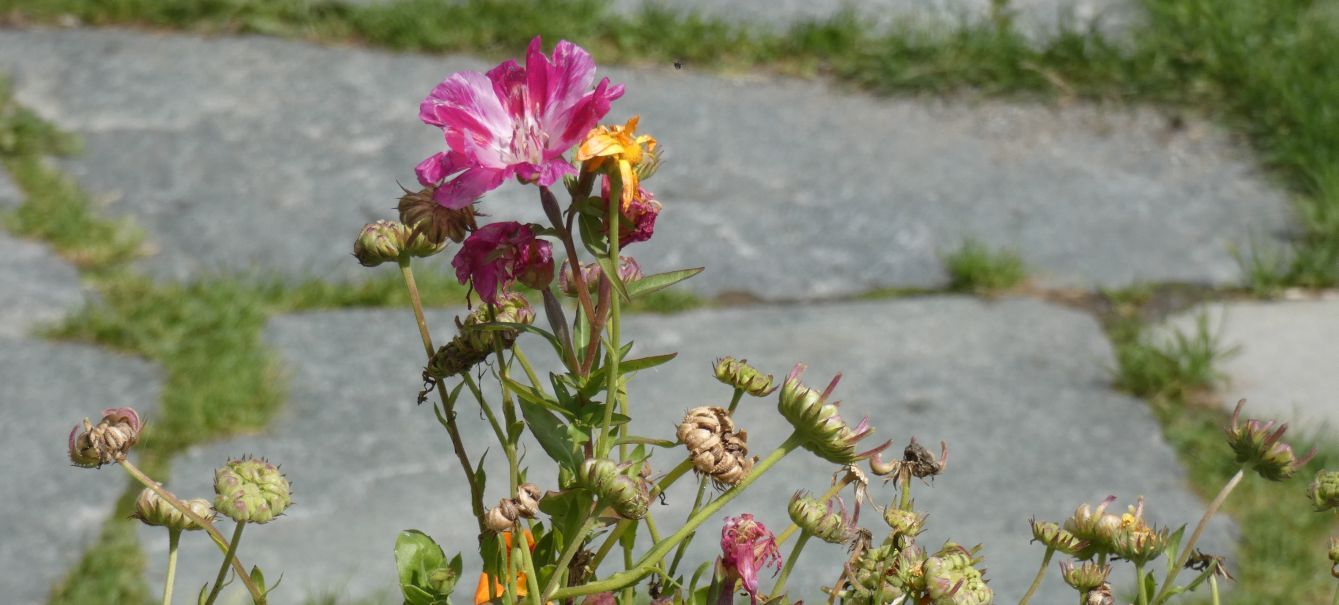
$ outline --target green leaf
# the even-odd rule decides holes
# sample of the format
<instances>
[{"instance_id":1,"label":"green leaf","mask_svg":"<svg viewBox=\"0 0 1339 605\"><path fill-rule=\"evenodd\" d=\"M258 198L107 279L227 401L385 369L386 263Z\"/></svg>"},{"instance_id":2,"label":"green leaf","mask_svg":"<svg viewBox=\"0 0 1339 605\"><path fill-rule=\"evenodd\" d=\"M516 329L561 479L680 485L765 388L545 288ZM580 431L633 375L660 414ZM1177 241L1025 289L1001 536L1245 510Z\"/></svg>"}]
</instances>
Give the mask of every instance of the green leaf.
<instances>
[{"instance_id":1,"label":"green leaf","mask_svg":"<svg viewBox=\"0 0 1339 605\"><path fill-rule=\"evenodd\" d=\"M254 564L249 574L251 581L263 595L267 592L264 575L260 568Z\"/></svg>"},{"instance_id":2,"label":"green leaf","mask_svg":"<svg viewBox=\"0 0 1339 605\"><path fill-rule=\"evenodd\" d=\"M546 453L561 466L575 473L578 469L580 463L575 454L576 446L572 441L566 426L555 414L546 408L538 405L529 405L522 400L521 411L526 423Z\"/></svg>"},{"instance_id":3,"label":"green leaf","mask_svg":"<svg viewBox=\"0 0 1339 605\"><path fill-rule=\"evenodd\" d=\"M618 274L617 268L613 261L607 256L597 256L596 259L600 266L604 275L610 282L615 292L620 296L622 301L626 302L630 302L631 298L626 286Z\"/></svg>"},{"instance_id":4,"label":"green leaf","mask_svg":"<svg viewBox=\"0 0 1339 605\"><path fill-rule=\"evenodd\" d=\"M197 598L197 605L205 605L206 603L209 591L209 584L207 583L204 585L202 585Z\"/></svg>"},{"instance_id":5,"label":"green leaf","mask_svg":"<svg viewBox=\"0 0 1339 605\"><path fill-rule=\"evenodd\" d=\"M685 269L649 275L626 285L626 291L631 298L664 289L694 276L702 272L705 268L699 267L697 268Z\"/></svg>"},{"instance_id":6,"label":"green leaf","mask_svg":"<svg viewBox=\"0 0 1339 605\"><path fill-rule=\"evenodd\" d=\"M400 533L395 543L395 558L404 600L407 605L440 605L446 603L460 576L462 568L461 556L457 555L448 563L442 549L428 536L419 530L405 530Z\"/></svg>"},{"instance_id":7,"label":"green leaf","mask_svg":"<svg viewBox=\"0 0 1339 605\"><path fill-rule=\"evenodd\" d=\"M1181 541L1186 528L1185 523L1168 537L1167 547L1163 555L1166 560L1167 571L1170 572L1174 568L1179 557L1179 550Z\"/></svg>"},{"instance_id":8,"label":"green leaf","mask_svg":"<svg viewBox=\"0 0 1339 605\"><path fill-rule=\"evenodd\" d=\"M548 394L533 387L522 384L508 377L504 381L505 386L523 402L539 406L557 412L566 416L570 416L571 412L564 408L559 402L548 396Z\"/></svg>"},{"instance_id":9,"label":"green leaf","mask_svg":"<svg viewBox=\"0 0 1339 605\"><path fill-rule=\"evenodd\" d=\"M582 214L577 217L578 228L583 245L595 258L607 257L609 253L609 246L607 238L603 232L604 224L603 217L598 213Z\"/></svg>"}]
</instances>

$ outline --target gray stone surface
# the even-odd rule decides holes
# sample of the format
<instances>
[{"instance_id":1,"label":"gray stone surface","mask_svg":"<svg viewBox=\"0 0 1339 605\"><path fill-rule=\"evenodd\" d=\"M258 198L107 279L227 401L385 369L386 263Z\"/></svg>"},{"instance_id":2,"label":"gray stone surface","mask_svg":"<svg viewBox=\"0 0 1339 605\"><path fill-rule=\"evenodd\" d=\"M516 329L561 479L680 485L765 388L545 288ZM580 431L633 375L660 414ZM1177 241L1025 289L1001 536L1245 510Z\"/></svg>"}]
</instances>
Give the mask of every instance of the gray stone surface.
<instances>
[{"instance_id":1,"label":"gray stone surface","mask_svg":"<svg viewBox=\"0 0 1339 605\"><path fill-rule=\"evenodd\" d=\"M0 231L0 339L15 338L29 333L47 323L57 321L84 303L86 295L77 271L58 257L47 246L31 241L21 240Z\"/></svg>"},{"instance_id":2,"label":"gray stone surface","mask_svg":"<svg viewBox=\"0 0 1339 605\"><path fill-rule=\"evenodd\" d=\"M18 187L6 170L0 169L0 209L6 209L14 207L20 204L23 198L22 194Z\"/></svg>"},{"instance_id":3,"label":"gray stone surface","mask_svg":"<svg viewBox=\"0 0 1339 605\"><path fill-rule=\"evenodd\" d=\"M970 237L1017 249L1044 284L1116 286L1146 279L1226 283L1239 276L1229 245L1276 239L1289 228L1285 195L1266 184L1240 149L1221 133L1194 119L1177 129L1157 111L917 99L882 100L842 93L821 83L752 76L716 77L686 70L605 70L629 90L611 118L639 112L644 130L658 136L667 149L664 169L649 185L666 205L657 239L632 249L649 271L706 264L709 270L691 287L706 295L741 289L771 300L835 296L882 286L931 286L944 280L939 257ZM474 58L398 56L353 49L333 49L261 38L200 39L122 31L0 31L0 71L13 72L19 101L86 138L88 153L68 163L70 171L115 214L133 216L160 251L143 265L158 276L183 278L211 270L254 271L359 279L367 275L349 257L350 242L363 222L388 216L400 183L413 184L412 165L441 145L438 132L417 122L416 106L431 86L453 71L488 67ZM510 182L486 198L481 207L498 218L540 218L534 192Z\"/></svg>"},{"instance_id":4,"label":"gray stone surface","mask_svg":"<svg viewBox=\"0 0 1339 605\"><path fill-rule=\"evenodd\" d=\"M0 570L0 591L6 604L37 605L44 603L51 588L79 558L85 548L94 540L114 501L126 485L126 475L118 468L106 468L96 471L71 467L65 450L70 429L86 416L96 421L102 408L134 405L150 420L160 393L160 373L149 363L79 345L0 339L0 411L7 420L0 424L0 442L5 460L0 466L0 481L8 495L0 501Z\"/></svg>"},{"instance_id":5,"label":"gray stone surface","mask_svg":"<svg viewBox=\"0 0 1339 605\"><path fill-rule=\"evenodd\" d=\"M1275 418L1292 424L1292 430L1330 438L1339 436L1339 373L1335 370L1339 352L1339 300L1331 299L1270 302L1246 301L1215 303L1170 318L1167 327L1193 335L1199 317L1203 314L1224 348L1236 348L1236 353L1223 359L1219 368L1229 381L1221 390L1223 403L1230 410L1241 397L1248 400L1245 416L1257 418Z\"/></svg>"},{"instance_id":6,"label":"gray stone surface","mask_svg":"<svg viewBox=\"0 0 1339 605\"><path fill-rule=\"evenodd\" d=\"M932 513L924 543L933 546L947 538L986 545L985 557L1002 603L1020 597L1042 553L1029 544L1028 518L1061 519L1079 503L1119 494L1122 506L1144 493L1152 518L1163 523L1192 522L1202 509L1144 404L1107 389L1110 347L1091 317L1032 301L1016 300L988 303L962 298L928 298L885 302L696 312L670 318L645 316L628 319L623 333L645 354L680 351L678 360L637 376L630 387L635 433L665 437L688 406L726 403L730 392L710 377L709 362L720 354L742 355L766 370L784 374L797 359L810 363L808 381L821 386L837 370L846 374L837 392L849 421L869 413L881 437L903 444L913 435L928 443L947 440L952 451L950 471L931 487L915 485L917 506ZM392 543L398 529L426 530L450 550L465 550L467 593L479 560L470 550L475 532L462 479L454 464L445 434L426 407L415 407L419 350L413 320L407 311L344 311L275 318L267 333L291 368L291 399L267 433L194 449L174 462L175 484L187 495L209 493L210 469L229 456L260 453L281 464L295 482L297 505L283 519L249 532L243 550L248 560L284 574L285 601L316 590L344 590L352 596L393 589ZM777 532L786 527L785 503L795 489L824 490L834 466L798 451L724 512L752 512ZM765 454L790 432L770 400L744 400L737 416L756 454ZM841 550L815 543L793 577L796 592L812 598L820 584L833 582ZM186 546L181 576L189 587L209 576L218 555L201 539ZM691 503L693 487L685 480L669 491L667 507L652 507L663 532L677 525ZM687 561L689 570L717 554L720 519L705 523ZM472 405L462 404L460 420L476 461L490 434ZM530 479L550 489L556 480L532 443ZM1068 602L1068 590L1053 576L1036 603ZM1222 551L1230 541L1227 525L1214 525L1209 546ZM682 459L679 451L663 451L652 460L661 473ZM542 343L522 341L533 359L548 366ZM491 477L506 476L495 446L488 459ZM439 331L450 325L450 314L434 313L428 319ZM878 531L878 514L865 508L863 524ZM495 483L486 494L490 504L504 495ZM886 503L893 488L876 486L878 497ZM155 560L165 546L148 542Z\"/></svg>"}]
</instances>

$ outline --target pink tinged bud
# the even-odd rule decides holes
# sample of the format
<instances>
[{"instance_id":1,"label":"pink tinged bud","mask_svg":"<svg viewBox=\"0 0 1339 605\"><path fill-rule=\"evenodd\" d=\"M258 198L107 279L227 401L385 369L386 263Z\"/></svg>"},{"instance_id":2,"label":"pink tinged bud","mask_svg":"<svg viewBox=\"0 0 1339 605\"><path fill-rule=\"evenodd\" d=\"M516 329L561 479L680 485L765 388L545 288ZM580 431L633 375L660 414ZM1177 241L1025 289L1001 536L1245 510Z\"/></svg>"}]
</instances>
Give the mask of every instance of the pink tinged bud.
<instances>
[{"instance_id":1,"label":"pink tinged bud","mask_svg":"<svg viewBox=\"0 0 1339 605\"><path fill-rule=\"evenodd\" d=\"M1300 458L1296 457L1290 445L1280 441L1287 429L1287 424L1283 424L1274 429L1275 422L1250 419L1244 423L1240 423L1240 414L1247 400L1243 399L1238 402L1233 414L1231 425L1227 430L1228 442L1235 454L1237 462L1252 466L1263 478L1273 481L1279 481L1289 478L1314 457L1316 453L1315 448Z\"/></svg>"},{"instance_id":2,"label":"pink tinged bud","mask_svg":"<svg viewBox=\"0 0 1339 605\"><path fill-rule=\"evenodd\" d=\"M1320 470L1308 488L1307 495L1312 502L1317 512L1322 512L1332 509L1339 508L1339 471Z\"/></svg>"},{"instance_id":3,"label":"pink tinged bud","mask_svg":"<svg viewBox=\"0 0 1339 605\"><path fill-rule=\"evenodd\" d=\"M778 409L804 440L803 446L821 458L839 464L850 464L873 457L892 443L887 442L864 452L856 452L856 444L873 432L866 418L853 428L842 419L838 411L839 402L828 403L828 399L839 382L841 375L836 375L821 394L798 380L804 371L804 364L796 364L781 387Z\"/></svg>"}]
</instances>

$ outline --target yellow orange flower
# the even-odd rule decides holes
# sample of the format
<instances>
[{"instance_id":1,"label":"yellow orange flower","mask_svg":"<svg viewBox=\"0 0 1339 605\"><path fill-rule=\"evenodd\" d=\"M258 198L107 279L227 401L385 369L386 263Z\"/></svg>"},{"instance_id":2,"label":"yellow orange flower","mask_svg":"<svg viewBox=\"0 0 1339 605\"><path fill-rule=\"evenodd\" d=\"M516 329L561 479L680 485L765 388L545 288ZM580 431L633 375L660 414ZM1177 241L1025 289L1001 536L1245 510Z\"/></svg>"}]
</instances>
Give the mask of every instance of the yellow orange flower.
<instances>
[{"instance_id":1,"label":"yellow orange flower","mask_svg":"<svg viewBox=\"0 0 1339 605\"><path fill-rule=\"evenodd\" d=\"M490 602L489 593L489 580L493 578L487 573L480 573L474 600L475 605L482 605ZM525 572L518 572L517 576L516 597L528 596L527 579ZM502 536L505 544L508 560L512 547L512 532L503 532ZM503 595L506 589L500 581L493 579L493 595ZM523 532L529 549L533 551L535 544L534 536L528 529Z\"/></svg>"},{"instance_id":2,"label":"yellow orange flower","mask_svg":"<svg viewBox=\"0 0 1339 605\"><path fill-rule=\"evenodd\" d=\"M639 116L634 116L621 126L607 126L601 125L589 131L577 152L576 159L584 163L585 170L594 172L602 169L612 162L617 165L622 187L620 199L622 208L626 210L633 200L639 185L639 178L635 167L654 154L657 143L655 139L648 135L637 136L635 132L639 120Z\"/></svg>"}]
</instances>

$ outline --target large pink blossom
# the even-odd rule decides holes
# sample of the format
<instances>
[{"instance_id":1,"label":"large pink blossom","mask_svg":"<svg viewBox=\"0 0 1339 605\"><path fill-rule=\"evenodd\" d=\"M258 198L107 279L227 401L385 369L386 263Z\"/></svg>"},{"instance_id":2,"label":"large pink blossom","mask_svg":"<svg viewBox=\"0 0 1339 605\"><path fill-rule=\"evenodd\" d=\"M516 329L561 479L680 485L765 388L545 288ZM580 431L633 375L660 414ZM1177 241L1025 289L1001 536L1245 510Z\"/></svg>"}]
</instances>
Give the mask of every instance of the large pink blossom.
<instances>
[{"instance_id":1,"label":"large pink blossom","mask_svg":"<svg viewBox=\"0 0 1339 605\"><path fill-rule=\"evenodd\" d=\"M499 290L507 291L516 280L533 288L543 288L552 281L554 272L550 242L537 238L529 226L515 222L499 222L486 225L473 232L462 244L461 249L451 261L461 284L471 283L483 302L496 303Z\"/></svg>"},{"instance_id":2,"label":"large pink blossom","mask_svg":"<svg viewBox=\"0 0 1339 605\"><path fill-rule=\"evenodd\" d=\"M512 176L547 187L575 170L562 155L579 143L624 92L623 87L602 78L592 91L596 67L586 50L565 40L557 43L551 58L543 53L540 38L536 36L527 48L525 68L510 59L484 74L472 71L456 72L434 88L420 106L420 118L426 123L443 129L448 150L431 155L416 167L417 176L424 186L438 186L433 198L447 208L460 208L470 204Z\"/></svg>"},{"instance_id":3,"label":"large pink blossom","mask_svg":"<svg viewBox=\"0 0 1339 605\"><path fill-rule=\"evenodd\" d=\"M728 517L722 529L721 546L722 551L721 564L725 571L728 590L722 593L721 602L728 603L733 602L733 590L735 581L740 581L751 598L751 602L756 605L758 593L758 570L772 564L775 573L781 569L781 558L774 535L760 522L756 521L751 514L744 513L738 517Z\"/></svg>"}]
</instances>

